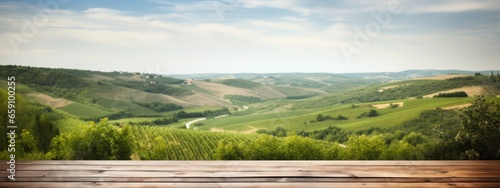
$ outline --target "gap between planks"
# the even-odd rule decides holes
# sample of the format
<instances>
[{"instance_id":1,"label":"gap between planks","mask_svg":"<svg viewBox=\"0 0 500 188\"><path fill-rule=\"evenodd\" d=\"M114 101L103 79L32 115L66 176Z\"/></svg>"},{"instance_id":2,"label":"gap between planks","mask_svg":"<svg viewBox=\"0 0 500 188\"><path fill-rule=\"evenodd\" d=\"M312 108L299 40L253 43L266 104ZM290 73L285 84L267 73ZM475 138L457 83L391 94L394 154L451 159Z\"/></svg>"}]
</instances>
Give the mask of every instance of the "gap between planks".
<instances>
[{"instance_id":1,"label":"gap between planks","mask_svg":"<svg viewBox=\"0 0 500 188\"><path fill-rule=\"evenodd\" d=\"M58 183L54 183L40 182L36 183L26 182L0 182L0 187L7 187L30 188L36 187L41 188L64 188L95 187L116 188L114 187L129 188L161 187L198 187L196 188L205 187L249 187L286 187L290 188L295 187L323 187L327 188L334 187L361 187L365 188L367 187L374 188L397 187L407 188L420 187L434 188L453 187L474 188L478 187L493 188L498 188L498 184L494 183L486 183L482 182L478 183L460 183L462 182L454 183L415 183L411 184L407 183L393 183L389 182L383 183L339 183L335 184L327 183L250 183L252 184L246 183L154 183L132 182L121 183L91 182L80 182Z\"/></svg>"}]
</instances>

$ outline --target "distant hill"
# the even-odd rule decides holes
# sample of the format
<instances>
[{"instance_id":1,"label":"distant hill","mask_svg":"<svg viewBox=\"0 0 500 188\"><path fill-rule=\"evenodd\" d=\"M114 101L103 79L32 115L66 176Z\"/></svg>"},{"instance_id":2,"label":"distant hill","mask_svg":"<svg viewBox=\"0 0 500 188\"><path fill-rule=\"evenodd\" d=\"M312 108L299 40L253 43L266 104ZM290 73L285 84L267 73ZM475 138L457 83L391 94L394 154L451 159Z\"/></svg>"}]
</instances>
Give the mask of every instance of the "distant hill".
<instances>
[{"instance_id":1,"label":"distant hill","mask_svg":"<svg viewBox=\"0 0 500 188\"><path fill-rule=\"evenodd\" d=\"M256 79L262 77L273 77L278 78L293 77L297 78L312 77L337 77L341 78L341 77L350 79L354 78L363 79L379 79L388 81L393 80L404 80L413 78L417 78L433 76L437 75L454 74L458 74L473 75L476 73L480 73L485 75L489 75L493 71L496 75L500 70L466 71L468 70L444 70L424 69L422 70L408 70L397 72L376 72L354 73L221 73L199 74L184 74L180 75L176 74L168 75L164 75L170 77L182 79L194 79L198 80L223 78L224 79Z\"/></svg>"},{"instance_id":2,"label":"distant hill","mask_svg":"<svg viewBox=\"0 0 500 188\"><path fill-rule=\"evenodd\" d=\"M162 116L162 114L137 104L158 103L178 105L185 108L204 107L218 107L239 108L227 98L250 99L255 96L261 100L283 99L300 100L312 98L312 100L302 101L292 106L299 107L317 107L340 102L369 102L383 100L391 100L409 97L417 97L451 89L455 86L463 87L468 85L439 84L429 85L431 89L417 89L430 83L419 83L405 88L406 94L399 92L397 88L381 93L377 93L380 84L416 78L421 78L445 74L474 75L475 71L445 70L411 70L399 72L377 73L344 73L340 74L326 73L273 73L207 74L173 75L168 76L135 72L106 72L70 69L59 69L0 65L0 76L5 77L15 74L18 84L22 86L20 91L49 106L60 109L78 117L93 118L108 116L118 113L124 113L130 116ZM480 71L485 75L489 75L491 71Z\"/></svg>"}]
</instances>

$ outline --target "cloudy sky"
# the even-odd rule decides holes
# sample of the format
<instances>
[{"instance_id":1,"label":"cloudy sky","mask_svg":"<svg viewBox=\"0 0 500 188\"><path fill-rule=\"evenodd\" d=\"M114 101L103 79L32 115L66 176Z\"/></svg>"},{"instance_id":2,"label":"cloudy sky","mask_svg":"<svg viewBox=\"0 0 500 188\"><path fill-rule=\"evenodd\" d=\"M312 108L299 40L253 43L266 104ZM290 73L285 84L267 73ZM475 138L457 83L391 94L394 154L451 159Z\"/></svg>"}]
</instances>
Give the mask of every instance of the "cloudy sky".
<instances>
[{"instance_id":1,"label":"cloudy sky","mask_svg":"<svg viewBox=\"0 0 500 188\"><path fill-rule=\"evenodd\" d=\"M448 69L477 70L500 69L500 1L496 0L380 0L362 1L340 0L335 1L313 0L214 0L204 1L182 0L142 0L132 1L110 0L23 0L19 1L0 1L0 64L13 64L43 67L71 68L110 71L131 71L167 74L202 73L281 72L364 72L397 71L412 69Z\"/></svg>"}]
</instances>

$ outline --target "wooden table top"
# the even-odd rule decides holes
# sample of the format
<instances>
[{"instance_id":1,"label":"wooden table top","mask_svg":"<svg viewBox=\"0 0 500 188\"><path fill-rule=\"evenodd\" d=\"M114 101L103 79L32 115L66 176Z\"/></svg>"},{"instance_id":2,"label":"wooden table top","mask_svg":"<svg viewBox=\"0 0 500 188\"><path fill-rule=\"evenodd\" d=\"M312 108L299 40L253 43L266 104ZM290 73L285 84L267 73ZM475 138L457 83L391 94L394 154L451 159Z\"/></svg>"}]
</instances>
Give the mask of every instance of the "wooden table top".
<instances>
[{"instance_id":1,"label":"wooden table top","mask_svg":"<svg viewBox=\"0 0 500 188\"><path fill-rule=\"evenodd\" d=\"M186 187L500 187L500 161L81 161L69 160L67 161L17 161L15 165L16 174L15 181L10 181L7 177L10 173L6 170L0 172L1 178L0 187L45 187L49 188L66 187ZM9 168L7 161L1 160L0 165L3 170Z\"/></svg>"}]
</instances>

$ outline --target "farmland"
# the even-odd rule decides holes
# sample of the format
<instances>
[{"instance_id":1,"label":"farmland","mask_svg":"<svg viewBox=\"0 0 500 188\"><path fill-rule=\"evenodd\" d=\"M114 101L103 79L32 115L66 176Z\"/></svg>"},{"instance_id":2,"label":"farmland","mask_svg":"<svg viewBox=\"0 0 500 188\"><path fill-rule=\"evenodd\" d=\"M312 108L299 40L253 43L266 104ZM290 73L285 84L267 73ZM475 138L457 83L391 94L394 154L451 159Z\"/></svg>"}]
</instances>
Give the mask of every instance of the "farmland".
<instances>
[{"instance_id":1,"label":"farmland","mask_svg":"<svg viewBox=\"0 0 500 188\"><path fill-rule=\"evenodd\" d=\"M138 149L137 154L140 159L171 160L211 160L215 159L215 151L220 140L223 140L231 142L245 142L256 139L256 135L243 135L227 133L215 133L184 130L168 128L144 126L140 127L136 126L131 129L135 139L134 144Z\"/></svg>"},{"instance_id":2,"label":"farmland","mask_svg":"<svg viewBox=\"0 0 500 188\"><path fill-rule=\"evenodd\" d=\"M19 104L23 110L19 118L27 123L20 128L27 130L20 136L20 140L35 140L33 145L23 148L26 159L97 159L123 159L146 160L206 160L229 159L431 159L458 159L460 155L446 150L453 141L442 135L456 135L466 121L460 122L464 117L460 109L487 108L486 112L496 113L494 105L487 107L490 102L500 103L500 78L479 74L441 75L419 79L402 79L416 73L411 71L380 75L375 73L338 75L322 73L309 73L251 74L187 76L203 78L187 81L162 75L120 72L105 72L8 66L4 66L0 74L14 73L31 79L20 79L17 85L20 89ZM437 98L428 97L443 92L465 92L469 97L454 97L450 94ZM88 155L78 148L86 148L91 152L100 152L99 156ZM369 144L372 149L365 152L359 143ZM410 156L403 153L408 150L417 151ZM308 154L296 153L309 147ZM187 128L186 123L199 120ZM472 96L484 94L485 98ZM92 144L108 143L101 146Z\"/></svg>"},{"instance_id":3,"label":"farmland","mask_svg":"<svg viewBox=\"0 0 500 188\"><path fill-rule=\"evenodd\" d=\"M75 102L60 108L62 110L72 115L79 117L87 118L100 117L105 116L110 114L110 112L91 106Z\"/></svg>"},{"instance_id":4,"label":"farmland","mask_svg":"<svg viewBox=\"0 0 500 188\"><path fill-rule=\"evenodd\" d=\"M303 130L308 131L320 129L333 125L349 130L357 130L370 127L379 127L384 128L401 124L403 122L409 120L418 116L421 111L430 109L447 107L466 103L470 103L470 99L413 99L389 101L383 103L391 103L404 102L404 107L392 108L378 109L381 115L379 117L358 119L356 117L372 108L371 105L383 104L381 103L365 103L355 104L356 108L352 108L352 105L335 105L331 107L320 108L312 110L299 110L275 113L256 114L245 116L237 116L229 117L219 120L208 120L204 122L206 128L217 127L226 130L233 130L244 131L247 126L252 126L261 129L273 129L279 126L292 130L299 131ZM331 115L336 116L340 114L350 118L346 121L331 121L308 123L315 119L318 114Z\"/></svg>"}]
</instances>

